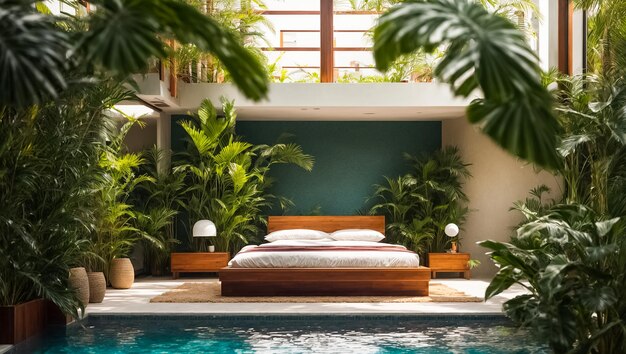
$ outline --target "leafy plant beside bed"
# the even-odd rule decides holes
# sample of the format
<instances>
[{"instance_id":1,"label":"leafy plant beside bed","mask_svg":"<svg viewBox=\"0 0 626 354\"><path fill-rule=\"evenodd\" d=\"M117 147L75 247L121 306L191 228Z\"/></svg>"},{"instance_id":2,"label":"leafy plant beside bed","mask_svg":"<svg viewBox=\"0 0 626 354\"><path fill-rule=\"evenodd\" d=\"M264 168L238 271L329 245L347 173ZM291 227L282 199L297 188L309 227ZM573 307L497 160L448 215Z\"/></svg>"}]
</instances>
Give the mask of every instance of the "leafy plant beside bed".
<instances>
[{"instance_id":1,"label":"leafy plant beside bed","mask_svg":"<svg viewBox=\"0 0 626 354\"><path fill-rule=\"evenodd\" d=\"M116 121L111 121L106 132L106 139L109 143L103 148L98 165L102 171L95 179L92 186L95 208L95 228L91 238L91 251L100 257L95 260L85 260L90 271L102 271L109 280L109 269L113 259L127 257L135 244L142 239L148 239L156 243L160 242L144 231L137 228L137 221L140 217L140 212L134 209L130 201L132 194L139 184L152 181L151 177L137 173L139 167L144 161L141 153L124 152L124 139L131 127L136 124L142 124L138 119L131 117L126 117L127 121L119 128Z\"/></svg>"},{"instance_id":2,"label":"leafy plant beside bed","mask_svg":"<svg viewBox=\"0 0 626 354\"><path fill-rule=\"evenodd\" d=\"M181 203L187 214L188 222L187 229L190 236L190 244L197 250L206 250L205 240L193 242L190 231L194 222L203 219L214 221L219 235L211 240L218 252L236 251L258 234L258 227L266 222L261 215L261 210L269 206L279 198L266 192L272 183L269 173L274 164L293 164L308 171L312 169L314 161L312 156L305 154L299 146L293 143L269 145L254 145L241 140L235 133L236 114L233 101L222 99L223 116L218 116L216 109L209 100L203 100L196 116L180 123L188 135L188 149L175 160L175 171L185 173L185 188Z\"/></svg>"},{"instance_id":3,"label":"leafy plant beside bed","mask_svg":"<svg viewBox=\"0 0 626 354\"><path fill-rule=\"evenodd\" d=\"M466 206L468 199L462 189L464 179L472 177L468 169L469 164L464 163L457 147L448 146L431 154L422 154L417 157L406 155L407 160L411 163L411 172L393 179L386 176L386 185L378 185L372 198L377 202L370 210L371 214L382 213L386 215L388 220L387 229L388 238L390 242L402 244L418 253L423 254L430 252L444 252L449 246L450 238L445 235L444 230L446 224L451 223L462 225L469 210Z\"/></svg>"},{"instance_id":4,"label":"leafy plant beside bed","mask_svg":"<svg viewBox=\"0 0 626 354\"><path fill-rule=\"evenodd\" d=\"M140 171L151 178L139 183L133 195L133 204L135 209L140 211L136 221L136 227L151 236L152 240L146 239L140 240L144 253L144 270L153 275L162 275L165 271L173 246L179 243L175 236L174 227L174 221L179 212L179 201L184 188L184 175L180 173L174 173L171 168L162 166L165 152L155 147L143 153L145 161L140 167Z\"/></svg>"}]
</instances>

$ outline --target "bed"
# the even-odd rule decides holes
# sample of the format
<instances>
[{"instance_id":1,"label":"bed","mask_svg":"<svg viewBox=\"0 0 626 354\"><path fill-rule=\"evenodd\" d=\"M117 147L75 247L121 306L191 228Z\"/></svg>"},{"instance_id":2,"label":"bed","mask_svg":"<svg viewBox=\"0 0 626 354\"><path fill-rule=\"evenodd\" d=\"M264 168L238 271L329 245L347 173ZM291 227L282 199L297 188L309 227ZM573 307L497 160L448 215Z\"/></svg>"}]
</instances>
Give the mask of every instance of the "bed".
<instances>
[{"instance_id":1,"label":"bed","mask_svg":"<svg viewBox=\"0 0 626 354\"><path fill-rule=\"evenodd\" d=\"M321 241L307 241L281 242L245 248L231 260L230 266L219 270L222 296L394 296L398 295L427 296L431 269L419 266L417 255L399 246L371 242L345 241L337 241L325 244ZM332 232L343 229L370 229L385 233L385 216L270 216L268 220L268 233L281 230L300 229L310 229Z\"/></svg>"}]
</instances>

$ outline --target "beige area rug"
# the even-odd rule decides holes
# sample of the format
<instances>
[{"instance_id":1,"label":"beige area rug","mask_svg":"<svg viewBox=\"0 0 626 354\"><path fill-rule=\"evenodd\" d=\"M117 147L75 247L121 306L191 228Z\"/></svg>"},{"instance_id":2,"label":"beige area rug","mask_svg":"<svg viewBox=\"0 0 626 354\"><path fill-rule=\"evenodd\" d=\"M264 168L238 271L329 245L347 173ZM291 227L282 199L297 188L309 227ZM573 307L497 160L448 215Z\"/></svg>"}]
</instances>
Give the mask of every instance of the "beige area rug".
<instances>
[{"instance_id":1,"label":"beige area rug","mask_svg":"<svg viewBox=\"0 0 626 354\"><path fill-rule=\"evenodd\" d=\"M151 299L150 302L155 303L408 303L439 302L483 302L482 298L470 296L462 292L439 283L430 283L429 291L430 296L421 297L417 296L305 296L289 297L285 296L261 297L223 297L220 293L220 284L216 282L206 283L185 283L175 289L166 292Z\"/></svg>"}]
</instances>

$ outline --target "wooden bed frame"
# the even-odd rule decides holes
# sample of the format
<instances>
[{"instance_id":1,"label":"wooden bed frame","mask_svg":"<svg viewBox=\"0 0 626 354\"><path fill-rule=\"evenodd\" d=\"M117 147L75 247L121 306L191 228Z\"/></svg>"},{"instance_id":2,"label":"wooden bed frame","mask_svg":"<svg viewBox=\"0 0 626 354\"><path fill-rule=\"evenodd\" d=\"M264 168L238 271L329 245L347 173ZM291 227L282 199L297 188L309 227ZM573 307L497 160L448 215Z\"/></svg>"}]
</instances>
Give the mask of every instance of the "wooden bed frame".
<instances>
[{"instance_id":1,"label":"wooden bed frame","mask_svg":"<svg viewBox=\"0 0 626 354\"><path fill-rule=\"evenodd\" d=\"M427 296L430 277L430 269L425 267L411 268L231 268L227 267L220 270L219 275L222 296L394 296L398 295L413 296ZM268 232L287 229L305 228L331 232L342 229L356 228L376 230L385 233L385 216L270 216L268 220Z\"/></svg>"}]
</instances>

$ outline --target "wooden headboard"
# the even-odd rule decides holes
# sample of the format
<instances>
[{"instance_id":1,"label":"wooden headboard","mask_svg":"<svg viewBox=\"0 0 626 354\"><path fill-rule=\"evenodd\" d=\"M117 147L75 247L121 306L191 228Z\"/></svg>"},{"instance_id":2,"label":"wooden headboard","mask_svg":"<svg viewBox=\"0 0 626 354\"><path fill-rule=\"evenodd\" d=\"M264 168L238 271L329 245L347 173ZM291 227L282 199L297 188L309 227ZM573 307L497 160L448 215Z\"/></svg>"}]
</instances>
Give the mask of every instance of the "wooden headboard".
<instances>
[{"instance_id":1,"label":"wooden headboard","mask_svg":"<svg viewBox=\"0 0 626 354\"><path fill-rule=\"evenodd\" d=\"M385 234L385 216L268 216L268 233L275 231L289 229L312 229L327 232L333 232L342 229L370 229L378 231Z\"/></svg>"}]
</instances>

